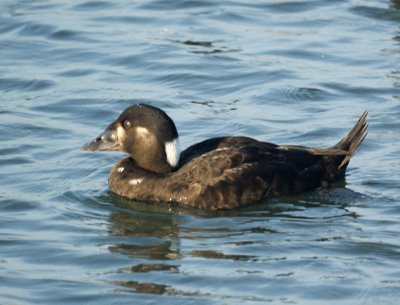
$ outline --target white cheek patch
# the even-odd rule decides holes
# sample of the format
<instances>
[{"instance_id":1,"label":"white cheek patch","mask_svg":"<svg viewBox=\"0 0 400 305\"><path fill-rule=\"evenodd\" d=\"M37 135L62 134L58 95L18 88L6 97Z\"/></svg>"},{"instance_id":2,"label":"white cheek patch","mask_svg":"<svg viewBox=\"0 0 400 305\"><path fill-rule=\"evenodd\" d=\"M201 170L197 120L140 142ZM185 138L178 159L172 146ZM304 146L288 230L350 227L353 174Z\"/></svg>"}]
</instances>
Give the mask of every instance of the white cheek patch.
<instances>
[{"instance_id":1,"label":"white cheek patch","mask_svg":"<svg viewBox=\"0 0 400 305\"><path fill-rule=\"evenodd\" d=\"M137 179L133 179L129 180L129 184L132 185L136 185L140 184L143 180L143 178L135 178Z\"/></svg>"},{"instance_id":2,"label":"white cheek patch","mask_svg":"<svg viewBox=\"0 0 400 305\"><path fill-rule=\"evenodd\" d=\"M179 139L177 138L171 141L165 142L165 150L168 163L173 167L174 167L178 164L180 153L179 143Z\"/></svg>"},{"instance_id":3,"label":"white cheek patch","mask_svg":"<svg viewBox=\"0 0 400 305\"><path fill-rule=\"evenodd\" d=\"M116 130L118 141L121 144L126 137L126 133L123 127L119 126L118 126Z\"/></svg>"}]
</instances>

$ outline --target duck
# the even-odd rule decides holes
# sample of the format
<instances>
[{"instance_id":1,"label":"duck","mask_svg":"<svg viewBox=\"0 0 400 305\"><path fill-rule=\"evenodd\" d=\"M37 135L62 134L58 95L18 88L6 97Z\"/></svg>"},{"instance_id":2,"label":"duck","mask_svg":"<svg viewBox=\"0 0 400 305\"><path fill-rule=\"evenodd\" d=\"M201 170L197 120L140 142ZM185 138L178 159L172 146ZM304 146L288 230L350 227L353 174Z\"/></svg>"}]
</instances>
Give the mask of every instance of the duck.
<instances>
[{"instance_id":1,"label":"duck","mask_svg":"<svg viewBox=\"0 0 400 305\"><path fill-rule=\"evenodd\" d=\"M262 201L267 198L297 195L320 188L329 188L332 183L344 179L347 166L351 158L359 148L367 135L368 124L366 120L368 110L364 111L350 131L335 145L325 148L294 145L282 145L265 142L244 136L233 136L213 137L192 145L180 152L178 132L173 120L162 109L146 104L135 104L125 109L116 120L109 125L99 136L82 147L86 151L120 151L130 155L118 161L112 168L108 180L110 190L117 195L136 201L142 201L155 204L162 203L171 203L185 207L206 210L221 210L234 209Z\"/></svg>"}]
</instances>

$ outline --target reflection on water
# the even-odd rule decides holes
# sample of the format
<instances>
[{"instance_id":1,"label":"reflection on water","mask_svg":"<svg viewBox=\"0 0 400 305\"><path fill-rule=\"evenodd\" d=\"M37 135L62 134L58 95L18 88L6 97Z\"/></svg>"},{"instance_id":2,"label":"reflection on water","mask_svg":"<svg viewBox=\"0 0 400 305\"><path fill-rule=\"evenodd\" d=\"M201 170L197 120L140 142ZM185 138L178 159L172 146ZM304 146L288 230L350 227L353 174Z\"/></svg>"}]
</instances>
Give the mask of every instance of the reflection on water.
<instances>
[{"instance_id":1,"label":"reflection on water","mask_svg":"<svg viewBox=\"0 0 400 305\"><path fill-rule=\"evenodd\" d=\"M208 250L197 250L199 251L194 251L190 254L195 257L200 257L208 259L221 259L228 260L241 261L256 260L256 256L246 255L227 255L223 253L218 251Z\"/></svg>"},{"instance_id":2,"label":"reflection on water","mask_svg":"<svg viewBox=\"0 0 400 305\"><path fill-rule=\"evenodd\" d=\"M348 205L362 199L363 195L341 188L328 191L315 192L297 197L269 200L262 204L235 211L204 212L168 205L155 205L126 200L112 195L113 204L119 209L111 213L109 220L109 233L118 239L107 248L111 253L126 256L127 265L107 274L107 281L121 287L121 291L171 296L228 298L232 297L218 291L218 286L214 287L212 283L219 279L231 278L230 282L233 287L257 275L267 281L270 277L275 279L292 278L298 273L305 272L296 267L298 260L310 259L316 262L327 259L322 255L311 254L307 245L314 243L339 244L346 241L342 228L343 221L357 220L358 215ZM208 278L200 291L196 286L180 280L181 276L188 279L196 279L200 276ZM294 247L292 251L281 253L282 246ZM240 297L243 301L254 298L251 294L245 294ZM260 296L257 298L260 302L268 300ZM356 245L355 252L364 250L360 249ZM309 237L309 229L315 233ZM269 271L271 264L276 265ZM218 268L218 274L213 269ZM323 223L324 229L320 230Z\"/></svg>"},{"instance_id":3,"label":"reflection on water","mask_svg":"<svg viewBox=\"0 0 400 305\"><path fill-rule=\"evenodd\" d=\"M133 291L138 293L155 294L176 294L172 288L166 285L161 285L150 283L141 283L134 281L114 281L113 283L116 285L130 289L127 291Z\"/></svg>"},{"instance_id":4,"label":"reflection on water","mask_svg":"<svg viewBox=\"0 0 400 305\"><path fill-rule=\"evenodd\" d=\"M169 217L164 218L157 215L133 215L127 212L120 212L111 214L110 221L110 233L117 236L131 237L124 243L119 243L109 247L110 251L136 257L141 257L156 260L174 260L180 258L179 249L177 246L178 242L177 229L177 222Z\"/></svg>"}]
</instances>

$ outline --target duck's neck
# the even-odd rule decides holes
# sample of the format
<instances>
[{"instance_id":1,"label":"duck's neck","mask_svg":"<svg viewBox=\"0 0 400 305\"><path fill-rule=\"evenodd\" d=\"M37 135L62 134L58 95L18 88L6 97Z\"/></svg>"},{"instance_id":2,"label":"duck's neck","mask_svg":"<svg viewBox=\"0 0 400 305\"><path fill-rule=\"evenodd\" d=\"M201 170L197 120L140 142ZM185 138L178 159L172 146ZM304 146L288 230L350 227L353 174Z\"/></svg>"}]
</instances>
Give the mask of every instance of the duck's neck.
<instances>
[{"instance_id":1,"label":"duck's neck","mask_svg":"<svg viewBox=\"0 0 400 305\"><path fill-rule=\"evenodd\" d=\"M144 169L152 172L165 174L173 171L176 167L178 163L179 159L179 140L177 139L163 143L159 143L154 147L141 147L141 149L134 149L135 154L131 154L131 156L135 161L138 166Z\"/></svg>"}]
</instances>

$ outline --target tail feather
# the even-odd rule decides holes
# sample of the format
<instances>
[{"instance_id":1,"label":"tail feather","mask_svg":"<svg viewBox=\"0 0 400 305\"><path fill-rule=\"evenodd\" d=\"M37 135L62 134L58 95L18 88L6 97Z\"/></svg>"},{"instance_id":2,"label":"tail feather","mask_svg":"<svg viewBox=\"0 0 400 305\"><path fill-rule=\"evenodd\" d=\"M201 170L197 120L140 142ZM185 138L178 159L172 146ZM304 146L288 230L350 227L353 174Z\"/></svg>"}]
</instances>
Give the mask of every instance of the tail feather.
<instances>
[{"instance_id":1,"label":"tail feather","mask_svg":"<svg viewBox=\"0 0 400 305\"><path fill-rule=\"evenodd\" d=\"M369 111L365 110L353 127L345 137L335 145L331 148L343 150L348 152L339 165L337 169L341 169L343 166L347 165L350 159L356 152L359 148L367 135L368 122L367 124L366 119L368 112Z\"/></svg>"}]
</instances>

